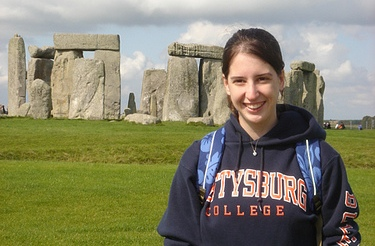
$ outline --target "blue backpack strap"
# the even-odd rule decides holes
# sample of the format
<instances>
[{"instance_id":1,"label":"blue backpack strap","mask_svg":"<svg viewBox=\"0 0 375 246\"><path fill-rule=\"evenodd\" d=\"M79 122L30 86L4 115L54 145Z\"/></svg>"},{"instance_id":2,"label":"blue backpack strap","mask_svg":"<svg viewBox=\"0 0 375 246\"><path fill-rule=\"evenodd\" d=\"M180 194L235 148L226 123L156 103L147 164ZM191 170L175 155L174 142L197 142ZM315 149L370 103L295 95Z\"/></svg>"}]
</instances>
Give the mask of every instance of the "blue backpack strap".
<instances>
[{"instance_id":1,"label":"blue backpack strap","mask_svg":"<svg viewBox=\"0 0 375 246\"><path fill-rule=\"evenodd\" d=\"M208 196L211 189L212 184L214 183L216 174L220 163L223 150L224 146L225 135L225 131L224 127L222 127L206 135L201 141L199 158L197 171L198 183L198 187L200 195L201 200L202 204Z\"/></svg>"},{"instance_id":2,"label":"blue backpack strap","mask_svg":"<svg viewBox=\"0 0 375 246\"><path fill-rule=\"evenodd\" d=\"M296 147L296 151L298 163L303 176L307 187L309 206L318 214L320 213L321 205L321 181L322 177L320 157L320 148L319 139L313 140L306 140L306 142L297 143Z\"/></svg>"}]
</instances>

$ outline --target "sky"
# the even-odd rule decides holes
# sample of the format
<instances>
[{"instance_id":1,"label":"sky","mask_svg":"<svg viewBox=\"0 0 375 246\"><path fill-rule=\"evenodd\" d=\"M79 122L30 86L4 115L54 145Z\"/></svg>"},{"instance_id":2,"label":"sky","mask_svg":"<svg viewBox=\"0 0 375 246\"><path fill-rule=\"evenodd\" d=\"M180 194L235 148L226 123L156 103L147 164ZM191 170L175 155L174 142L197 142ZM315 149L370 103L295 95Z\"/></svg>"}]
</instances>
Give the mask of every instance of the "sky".
<instances>
[{"instance_id":1,"label":"sky","mask_svg":"<svg viewBox=\"0 0 375 246\"><path fill-rule=\"evenodd\" d=\"M98 0L94 1L84 0L40 0L36 1L18 0L2 0L0 4L0 104L8 105L8 42L16 33L24 38L27 62L30 59L27 46L34 45L40 47L53 45L53 33L120 34L121 70L121 98L122 110L127 107L129 93L134 93L139 109L143 74L145 70L156 68L166 69L168 58L167 46L174 42L224 46L233 33L239 29L253 27L263 28L272 33L280 43L287 72L292 61L301 60L312 62L323 77L326 84L324 95L325 119L361 119L365 116L375 116L375 0L261 0L214 0ZM88 52L83 55L89 59L92 54Z\"/></svg>"}]
</instances>

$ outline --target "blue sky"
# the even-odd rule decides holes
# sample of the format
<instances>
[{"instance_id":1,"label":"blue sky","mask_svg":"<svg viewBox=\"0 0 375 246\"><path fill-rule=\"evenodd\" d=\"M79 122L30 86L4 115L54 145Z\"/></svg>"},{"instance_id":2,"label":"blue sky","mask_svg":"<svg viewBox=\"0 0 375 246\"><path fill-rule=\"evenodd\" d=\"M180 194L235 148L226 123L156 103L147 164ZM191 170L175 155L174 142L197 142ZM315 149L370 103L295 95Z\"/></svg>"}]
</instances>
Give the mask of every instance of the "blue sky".
<instances>
[{"instance_id":1,"label":"blue sky","mask_svg":"<svg viewBox=\"0 0 375 246\"><path fill-rule=\"evenodd\" d=\"M129 92L135 93L138 108L142 79L144 70L154 68L166 68L168 59L167 48L172 42L193 43L223 46L232 33L240 28L261 27L271 32L280 42L286 65L286 71L290 71L289 64L295 60L304 60L314 63L326 82L326 88L324 96L325 112L325 119L359 119L367 115L375 117L375 2L371 0L317 0L313 1L295 0L280 1L276 0L251 1L247 0L218 0L214 1L202 0L103 0L92 1L84 0L67 0L63 1L51 0L25 1L21 0L2 0L0 4L0 104L7 104L7 81L8 41L16 33L24 37L26 52L29 45L44 46L53 46L53 33L120 34L121 49L122 109L126 108Z\"/></svg>"}]
</instances>

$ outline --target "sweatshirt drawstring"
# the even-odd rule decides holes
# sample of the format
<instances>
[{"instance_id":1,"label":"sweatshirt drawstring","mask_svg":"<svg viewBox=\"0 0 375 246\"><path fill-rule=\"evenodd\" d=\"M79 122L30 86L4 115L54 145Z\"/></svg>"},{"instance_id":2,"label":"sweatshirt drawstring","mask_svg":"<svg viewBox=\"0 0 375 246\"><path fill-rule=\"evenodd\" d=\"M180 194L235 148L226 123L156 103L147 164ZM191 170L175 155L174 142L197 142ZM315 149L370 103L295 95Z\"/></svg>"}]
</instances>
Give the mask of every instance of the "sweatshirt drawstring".
<instances>
[{"instance_id":1,"label":"sweatshirt drawstring","mask_svg":"<svg viewBox=\"0 0 375 246\"><path fill-rule=\"evenodd\" d=\"M263 175L264 165L264 149L265 148L261 147L261 158L260 171L260 175L258 179L258 185L259 195L257 200L258 204L258 207L261 213L263 213L263 209L262 188Z\"/></svg>"},{"instance_id":2,"label":"sweatshirt drawstring","mask_svg":"<svg viewBox=\"0 0 375 246\"><path fill-rule=\"evenodd\" d=\"M242 143L242 136L240 132L236 132L236 133L238 136L239 146L237 156L237 160L235 172L237 174L240 168L241 157L243 148Z\"/></svg>"}]
</instances>

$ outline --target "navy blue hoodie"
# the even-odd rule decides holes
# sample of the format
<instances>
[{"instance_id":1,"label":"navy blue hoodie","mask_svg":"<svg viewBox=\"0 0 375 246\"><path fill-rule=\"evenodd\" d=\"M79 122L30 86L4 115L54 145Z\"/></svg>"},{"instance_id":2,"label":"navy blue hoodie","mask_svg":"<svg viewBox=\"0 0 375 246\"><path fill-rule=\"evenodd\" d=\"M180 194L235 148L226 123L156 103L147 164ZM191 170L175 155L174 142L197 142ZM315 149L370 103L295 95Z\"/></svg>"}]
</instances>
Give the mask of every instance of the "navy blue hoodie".
<instances>
[{"instance_id":1,"label":"navy blue hoodie","mask_svg":"<svg viewBox=\"0 0 375 246\"><path fill-rule=\"evenodd\" d=\"M355 219L359 214L359 207L348 182L344 165L339 154L324 141L326 134L310 113L303 109L288 105L278 105L278 124L259 140L257 146L258 155L253 157L254 142L239 124L233 114L225 125L226 134L225 147L220 165L210 197L201 205L197 191L197 169L200 141L194 142L186 151L182 157L171 186L168 207L158 227L159 234L165 238L164 245L289 245L316 245L316 234L315 223L317 216L307 204L305 185L296 157L295 144L308 139L321 139L322 191L323 245L358 245L361 239ZM259 180L259 176L263 177L260 190Z\"/></svg>"}]
</instances>

